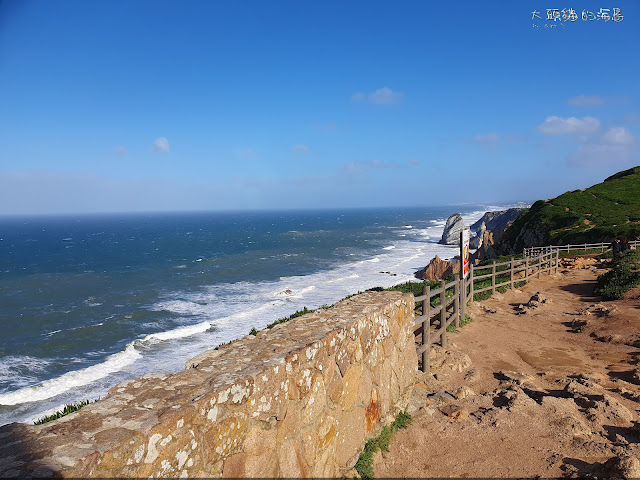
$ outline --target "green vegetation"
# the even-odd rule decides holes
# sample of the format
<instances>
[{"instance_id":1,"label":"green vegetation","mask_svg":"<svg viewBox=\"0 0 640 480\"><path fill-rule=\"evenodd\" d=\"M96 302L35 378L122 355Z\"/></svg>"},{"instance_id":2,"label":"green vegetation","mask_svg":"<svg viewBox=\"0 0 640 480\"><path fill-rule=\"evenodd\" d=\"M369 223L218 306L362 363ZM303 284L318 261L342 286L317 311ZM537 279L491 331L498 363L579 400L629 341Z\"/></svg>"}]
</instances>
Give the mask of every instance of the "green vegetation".
<instances>
[{"instance_id":1,"label":"green vegetation","mask_svg":"<svg viewBox=\"0 0 640 480\"><path fill-rule=\"evenodd\" d=\"M34 425L38 425L43 424L67 415L73 412L80 410L83 406L87 405L92 402L87 399L82 401L77 402L65 405L63 409L58 411L51 415L45 416L34 422Z\"/></svg>"},{"instance_id":2,"label":"green vegetation","mask_svg":"<svg viewBox=\"0 0 640 480\"><path fill-rule=\"evenodd\" d=\"M612 300L619 299L630 289L640 284L640 250L629 250L622 253L611 261L612 269L598 277L597 284L594 293L602 296L604 300Z\"/></svg>"},{"instance_id":3,"label":"green vegetation","mask_svg":"<svg viewBox=\"0 0 640 480\"><path fill-rule=\"evenodd\" d=\"M255 327L252 327L252 328L249 334L255 336L258 334L258 329L257 331Z\"/></svg>"},{"instance_id":4,"label":"green vegetation","mask_svg":"<svg viewBox=\"0 0 640 480\"><path fill-rule=\"evenodd\" d=\"M560 251L559 254L560 258L568 257L572 257L584 255L603 254L603 248L594 248L592 249L588 249L586 250L582 249L578 249L566 251Z\"/></svg>"},{"instance_id":5,"label":"green vegetation","mask_svg":"<svg viewBox=\"0 0 640 480\"><path fill-rule=\"evenodd\" d=\"M523 232L528 232L529 236L537 236L538 245L556 245L585 243L608 242L619 236L623 236L632 239L640 236L640 165L609 177L604 182L585 189L568 192L549 200L540 200L534 203L530 209L521 215L505 233L500 242L500 249L504 251L521 251L524 246Z\"/></svg>"},{"instance_id":6,"label":"green vegetation","mask_svg":"<svg viewBox=\"0 0 640 480\"><path fill-rule=\"evenodd\" d=\"M355 466L356 469L362 479L369 479L374 478L373 465L373 454L379 450L388 451L393 436L398 429L403 428L407 428L413 418L407 413L402 411L397 414L396 418L392 424L384 427L378 437L372 439L367 442Z\"/></svg>"},{"instance_id":7,"label":"green vegetation","mask_svg":"<svg viewBox=\"0 0 640 480\"><path fill-rule=\"evenodd\" d=\"M306 306L301 310L297 311L293 314L287 317L281 318L267 325L267 328L270 329L279 324L284 323L290 320L315 311L314 309L309 309L308 310Z\"/></svg>"}]
</instances>

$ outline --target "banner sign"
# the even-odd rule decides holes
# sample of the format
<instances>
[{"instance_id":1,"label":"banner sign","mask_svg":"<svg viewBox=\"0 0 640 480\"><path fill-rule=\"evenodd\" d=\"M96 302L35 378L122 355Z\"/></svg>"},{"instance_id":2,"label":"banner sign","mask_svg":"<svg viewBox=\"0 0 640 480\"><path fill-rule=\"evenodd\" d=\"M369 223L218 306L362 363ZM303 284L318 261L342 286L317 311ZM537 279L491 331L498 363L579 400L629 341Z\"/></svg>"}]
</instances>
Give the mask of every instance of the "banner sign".
<instances>
[{"instance_id":1,"label":"banner sign","mask_svg":"<svg viewBox=\"0 0 640 480\"><path fill-rule=\"evenodd\" d=\"M461 231L461 242L460 244L461 254L462 278L467 278L469 271L469 253L470 233L470 229L465 229Z\"/></svg>"}]
</instances>

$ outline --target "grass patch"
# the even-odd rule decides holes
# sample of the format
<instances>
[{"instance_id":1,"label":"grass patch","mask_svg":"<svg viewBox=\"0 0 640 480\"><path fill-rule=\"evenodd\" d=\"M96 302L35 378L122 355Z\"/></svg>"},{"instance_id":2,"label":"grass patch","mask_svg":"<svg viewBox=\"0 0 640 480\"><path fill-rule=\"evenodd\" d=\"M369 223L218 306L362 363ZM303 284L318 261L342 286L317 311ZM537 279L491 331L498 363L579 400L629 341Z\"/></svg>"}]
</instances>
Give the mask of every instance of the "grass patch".
<instances>
[{"instance_id":1,"label":"grass patch","mask_svg":"<svg viewBox=\"0 0 640 480\"><path fill-rule=\"evenodd\" d=\"M258 329L257 331L255 327L252 327L252 328L249 334L255 336L258 334Z\"/></svg>"},{"instance_id":2,"label":"grass patch","mask_svg":"<svg viewBox=\"0 0 640 480\"><path fill-rule=\"evenodd\" d=\"M304 309L303 310L299 310L287 317L281 318L269 324L268 324L266 328L270 329L279 324L284 323L290 320L304 315L315 311L315 309L309 309L308 310L306 306L302 308Z\"/></svg>"},{"instance_id":3,"label":"grass patch","mask_svg":"<svg viewBox=\"0 0 640 480\"><path fill-rule=\"evenodd\" d=\"M629 250L614 258L611 263L612 269L604 274L598 276L597 283L594 293L602 296L603 300L614 300L619 299L630 289L640 284L640 250Z\"/></svg>"},{"instance_id":4,"label":"grass patch","mask_svg":"<svg viewBox=\"0 0 640 480\"><path fill-rule=\"evenodd\" d=\"M401 428L407 428L412 420L411 415L403 411L397 414L396 418L392 424L384 427L378 437L372 439L366 442L364 449L357 462L355 468L362 479L369 479L374 478L373 463L373 454L379 450L389 451L389 446L395 432Z\"/></svg>"},{"instance_id":5,"label":"grass patch","mask_svg":"<svg viewBox=\"0 0 640 480\"><path fill-rule=\"evenodd\" d=\"M34 425L40 425L49 422L67 415L73 412L80 410L84 406L94 402L87 399L65 405L63 409L56 412L54 414L43 417L34 422Z\"/></svg>"},{"instance_id":6,"label":"grass patch","mask_svg":"<svg viewBox=\"0 0 640 480\"><path fill-rule=\"evenodd\" d=\"M582 255L603 254L603 248L593 248L588 250L581 249L577 249L566 251L559 251L559 257L561 258L578 256Z\"/></svg>"}]
</instances>

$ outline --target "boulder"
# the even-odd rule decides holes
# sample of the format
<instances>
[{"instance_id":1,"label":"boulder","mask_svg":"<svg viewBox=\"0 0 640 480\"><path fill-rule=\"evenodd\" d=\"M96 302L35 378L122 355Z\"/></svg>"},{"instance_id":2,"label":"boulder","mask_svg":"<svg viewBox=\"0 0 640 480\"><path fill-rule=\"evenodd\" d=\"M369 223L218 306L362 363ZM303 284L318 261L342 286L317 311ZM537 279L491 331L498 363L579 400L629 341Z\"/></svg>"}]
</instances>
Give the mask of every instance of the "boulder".
<instances>
[{"instance_id":1,"label":"boulder","mask_svg":"<svg viewBox=\"0 0 640 480\"><path fill-rule=\"evenodd\" d=\"M439 242L440 244L451 245L460 245L460 233L465 227L462 217L459 213L455 213L448 218L443 232L441 240Z\"/></svg>"},{"instance_id":2,"label":"boulder","mask_svg":"<svg viewBox=\"0 0 640 480\"><path fill-rule=\"evenodd\" d=\"M453 272L453 262L443 260L436 256L430 261L429 265L415 273L416 278L423 280L440 280Z\"/></svg>"}]
</instances>

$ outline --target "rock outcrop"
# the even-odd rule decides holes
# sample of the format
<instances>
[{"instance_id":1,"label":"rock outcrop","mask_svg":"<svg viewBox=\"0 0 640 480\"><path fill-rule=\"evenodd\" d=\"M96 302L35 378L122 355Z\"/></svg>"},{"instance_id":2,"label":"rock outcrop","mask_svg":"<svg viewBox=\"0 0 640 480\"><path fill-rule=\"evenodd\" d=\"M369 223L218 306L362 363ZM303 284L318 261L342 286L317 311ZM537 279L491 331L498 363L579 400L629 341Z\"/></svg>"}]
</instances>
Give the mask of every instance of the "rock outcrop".
<instances>
[{"instance_id":1,"label":"rock outcrop","mask_svg":"<svg viewBox=\"0 0 640 480\"><path fill-rule=\"evenodd\" d=\"M446 260L442 260L437 256L430 261L429 265L415 273L416 278L423 280L439 280L453 273L455 263Z\"/></svg>"},{"instance_id":2,"label":"rock outcrop","mask_svg":"<svg viewBox=\"0 0 640 480\"><path fill-rule=\"evenodd\" d=\"M460 245L460 233L465 227L462 217L459 213L455 213L448 218L443 232L441 240L439 242L440 244L451 245Z\"/></svg>"},{"instance_id":3,"label":"rock outcrop","mask_svg":"<svg viewBox=\"0 0 640 480\"><path fill-rule=\"evenodd\" d=\"M475 253L471 254L471 261L479 261L487 259L495 258L497 256L496 251L494 247L494 234L490 231L484 231L483 234L480 246Z\"/></svg>"},{"instance_id":4,"label":"rock outcrop","mask_svg":"<svg viewBox=\"0 0 640 480\"><path fill-rule=\"evenodd\" d=\"M510 209L499 211L486 212L483 217L469 227L474 230L478 230L484 222L485 228L490 231L495 232L503 230L522 213L528 210L527 208L510 208Z\"/></svg>"},{"instance_id":5,"label":"rock outcrop","mask_svg":"<svg viewBox=\"0 0 640 480\"><path fill-rule=\"evenodd\" d=\"M113 387L107 397L63 418L38 426L13 423L0 427L0 477L147 477L338 477L353 467L368 436L375 434L377 424L407 406L418 369L414 333L414 296L397 292L369 292L346 299L328 310L319 310L198 356L188 363L191 368L175 374L148 374Z\"/></svg>"},{"instance_id":6,"label":"rock outcrop","mask_svg":"<svg viewBox=\"0 0 640 480\"><path fill-rule=\"evenodd\" d=\"M476 250L482 246L483 242L483 237L486 230L486 227L484 221L480 226L476 233L470 240L470 248Z\"/></svg>"}]
</instances>

